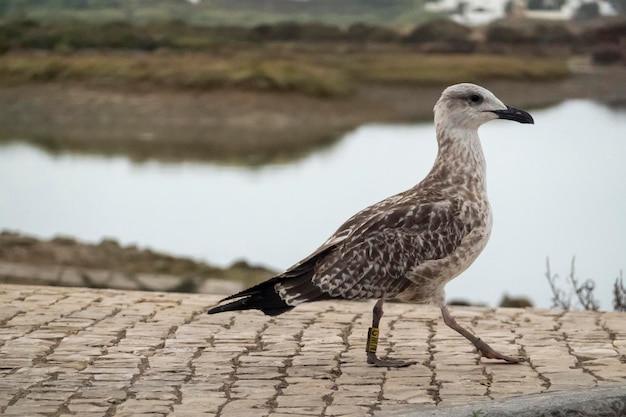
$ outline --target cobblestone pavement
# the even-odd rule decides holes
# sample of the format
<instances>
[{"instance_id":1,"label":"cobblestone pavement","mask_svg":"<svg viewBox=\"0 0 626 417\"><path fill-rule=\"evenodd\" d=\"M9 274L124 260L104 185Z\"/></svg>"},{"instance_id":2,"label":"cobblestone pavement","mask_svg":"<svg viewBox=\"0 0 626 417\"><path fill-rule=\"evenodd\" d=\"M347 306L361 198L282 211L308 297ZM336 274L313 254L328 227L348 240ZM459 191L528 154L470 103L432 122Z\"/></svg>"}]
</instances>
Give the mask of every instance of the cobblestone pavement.
<instances>
[{"instance_id":1,"label":"cobblestone pavement","mask_svg":"<svg viewBox=\"0 0 626 417\"><path fill-rule=\"evenodd\" d=\"M382 415L402 409L427 410L447 405L476 403L518 395L594 387L626 382L626 315L614 312L564 312L546 310L496 309L457 307L450 309L459 322L504 353L529 358L524 364L510 365L479 358L470 343L443 325L439 310L433 307L387 303L382 324L379 350L391 353L394 357L419 360L419 365L401 369L374 368L365 363L364 346L373 302L323 302L300 306L288 314L272 318L257 312L227 313L209 316L203 312L218 300L218 296L70 288L0 285L0 414L11 416L196 416L243 417L364 416Z\"/></svg>"}]
</instances>

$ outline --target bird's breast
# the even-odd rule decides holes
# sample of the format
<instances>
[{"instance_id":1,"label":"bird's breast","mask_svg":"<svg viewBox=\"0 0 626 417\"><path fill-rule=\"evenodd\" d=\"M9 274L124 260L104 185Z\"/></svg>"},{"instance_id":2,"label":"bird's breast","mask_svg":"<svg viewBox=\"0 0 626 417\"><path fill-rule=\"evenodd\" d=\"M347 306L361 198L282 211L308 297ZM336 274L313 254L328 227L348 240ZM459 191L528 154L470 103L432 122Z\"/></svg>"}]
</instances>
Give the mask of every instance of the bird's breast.
<instances>
[{"instance_id":1,"label":"bird's breast","mask_svg":"<svg viewBox=\"0 0 626 417\"><path fill-rule=\"evenodd\" d=\"M407 277L413 284L397 297L407 301L426 303L440 303L442 298L444 286L450 281L458 276L470 266L477 258L485 247L490 237L492 225L492 214L488 203L485 199L483 202L464 204L459 215L467 227L467 232L458 242L454 249L445 255L437 258L424 260L409 270ZM453 241L455 236L443 236L441 237Z\"/></svg>"}]
</instances>

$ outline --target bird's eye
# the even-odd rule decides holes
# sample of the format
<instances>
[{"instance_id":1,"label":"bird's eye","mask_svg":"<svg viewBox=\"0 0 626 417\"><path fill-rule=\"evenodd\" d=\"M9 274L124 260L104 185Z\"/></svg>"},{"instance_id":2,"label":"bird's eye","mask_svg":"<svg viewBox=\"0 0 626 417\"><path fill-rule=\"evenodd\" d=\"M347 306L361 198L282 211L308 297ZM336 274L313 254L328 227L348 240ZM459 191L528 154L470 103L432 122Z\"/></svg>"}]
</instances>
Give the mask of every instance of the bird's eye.
<instances>
[{"instance_id":1,"label":"bird's eye","mask_svg":"<svg viewBox=\"0 0 626 417\"><path fill-rule=\"evenodd\" d=\"M475 104L480 104L483 100L483 99L480 95L476 94L473 94L469 96L470 103L471 102Z\"/></svg>"}]
</instances>

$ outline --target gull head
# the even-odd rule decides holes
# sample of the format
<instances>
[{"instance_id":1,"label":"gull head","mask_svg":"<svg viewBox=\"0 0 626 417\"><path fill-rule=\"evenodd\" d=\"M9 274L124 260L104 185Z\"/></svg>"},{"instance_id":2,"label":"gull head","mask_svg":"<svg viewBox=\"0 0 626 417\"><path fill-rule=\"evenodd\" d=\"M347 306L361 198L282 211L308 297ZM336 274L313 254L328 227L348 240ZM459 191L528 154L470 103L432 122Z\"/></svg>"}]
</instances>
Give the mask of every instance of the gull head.
<instances>
[{"instance_id":1,"label":"gull head","mask_svg":"<svg viewBox=\"0 0 626 417\"><path fill-rule=\"evenodd\" d=\"M512 120L521 123L534 124L532 116L526 112L506 105L488 90L478 85L467 83L463 83L450 86L445 89L434 107L435 124L438 128L449 129L456 129L477 130L479 126L491 120L499 119Z\"/></svg>"}]
</instances>

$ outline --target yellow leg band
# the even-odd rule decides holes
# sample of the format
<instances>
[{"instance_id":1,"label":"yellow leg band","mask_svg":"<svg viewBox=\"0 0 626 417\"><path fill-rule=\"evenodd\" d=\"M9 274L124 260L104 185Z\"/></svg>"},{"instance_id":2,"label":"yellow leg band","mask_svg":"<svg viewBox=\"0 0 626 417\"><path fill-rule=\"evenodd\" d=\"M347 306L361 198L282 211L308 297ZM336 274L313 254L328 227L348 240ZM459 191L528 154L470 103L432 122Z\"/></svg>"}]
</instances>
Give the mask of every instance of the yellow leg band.
<instances>
[{"instance_id":1,"label":"yellow leg band","mask_svg":"<svg viewBox=\"0 0 626 417\"><path fill-rule=\"evenodd\" d=\"M375 353L377 349L379 333L379 328L374 328L370 327L368 331L368 335L366 347L366 352L369 353Z\"/></svg>"}]
</instances>

